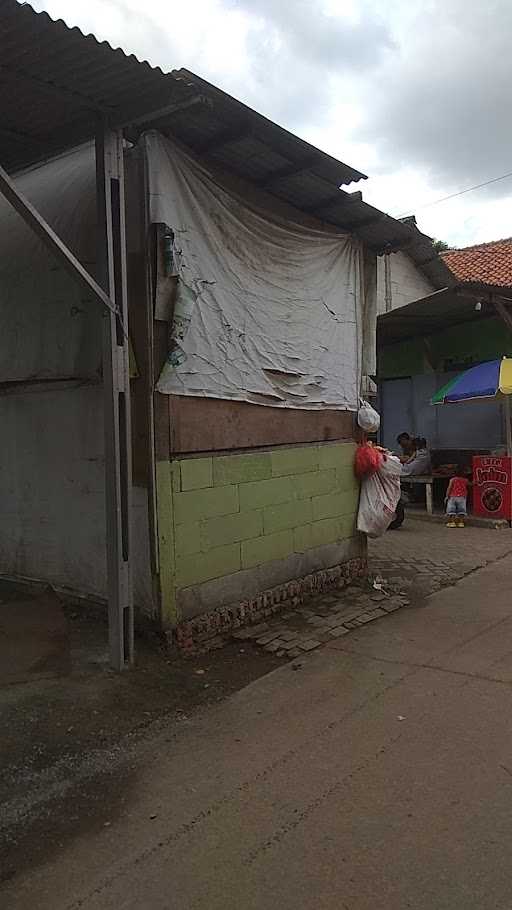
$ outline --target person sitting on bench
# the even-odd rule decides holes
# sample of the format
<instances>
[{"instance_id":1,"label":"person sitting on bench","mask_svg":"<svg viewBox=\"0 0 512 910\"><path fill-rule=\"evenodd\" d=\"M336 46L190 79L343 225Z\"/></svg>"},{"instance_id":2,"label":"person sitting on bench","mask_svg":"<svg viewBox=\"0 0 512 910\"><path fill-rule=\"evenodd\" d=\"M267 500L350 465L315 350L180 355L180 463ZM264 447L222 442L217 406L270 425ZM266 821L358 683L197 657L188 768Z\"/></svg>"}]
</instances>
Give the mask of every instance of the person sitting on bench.
<instances>
[{"instance_id":1,"label":"person sitting on bench","mask_svg":"<svg viewBox=\"0 0 512 910\"><path fill-rule=\"evenodd\" d=\"M402 453L399 457L402 464L404 464L412 458L415 452L414 441L408 432L403 432L398 435L396 440L402 451Z\"/></svg>"},{"instance_id":2,"label":"person sitting on bench","mask_svg":"<svg viewBox=\"0 0 512 910\"><path fill-rule=\"evenodd\" d=\"M413 441L415 450L412 456L402 467L401 477L430 475L432 470L430 454L427 445L427 440L423 437L416 437Z\"/></svg>"}]
</instances>

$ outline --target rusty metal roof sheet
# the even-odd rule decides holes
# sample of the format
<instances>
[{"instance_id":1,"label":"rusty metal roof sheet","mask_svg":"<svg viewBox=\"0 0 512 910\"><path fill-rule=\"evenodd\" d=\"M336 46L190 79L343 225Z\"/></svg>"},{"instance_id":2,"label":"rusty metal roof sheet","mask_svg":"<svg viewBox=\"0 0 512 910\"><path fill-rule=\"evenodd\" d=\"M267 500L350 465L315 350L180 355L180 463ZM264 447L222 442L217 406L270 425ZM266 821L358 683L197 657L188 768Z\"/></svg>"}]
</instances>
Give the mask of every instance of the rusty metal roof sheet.
<instances>
[{"instance_id":1,"label":"rusty metal roof sheet","mask_svg":"<svg viewBox=\"0 0 512 910\"><path fill-rule=\"evenodd\" d=\"M445 266L432 250L432 244L416 228L388 216L362 201L361 193L348 193L340 187L365 178L364 174L307 143L189 71L181 70L166 73L82 32L14 0L0 0L0 163L12 173L94 137L98 117L105 117L113 127L138 125L164 130L202 158L242 178L312 216L353 233L378 253L404 248L438 288L447 284Z\"/></svg>"}]
</instances>

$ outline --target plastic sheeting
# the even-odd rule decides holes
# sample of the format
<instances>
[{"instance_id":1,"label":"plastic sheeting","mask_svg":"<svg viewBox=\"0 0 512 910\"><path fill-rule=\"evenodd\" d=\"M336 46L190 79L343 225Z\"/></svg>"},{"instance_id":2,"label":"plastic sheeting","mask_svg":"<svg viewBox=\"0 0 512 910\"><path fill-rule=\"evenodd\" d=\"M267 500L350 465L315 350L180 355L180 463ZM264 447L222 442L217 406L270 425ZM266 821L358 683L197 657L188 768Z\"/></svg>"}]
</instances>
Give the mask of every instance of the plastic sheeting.
<instances>
[{"instance_id":1,"label":"plastic sheeting","mask_svg":"<svg viewBox=\"0 0 512 910\"><path fill-rule=\"evenodd\" d=\"M101 365L101 310L95 300L89 299L5 199L0 196L0 380L4 381L98 376ZM96 253L96 200L94 148L88 145L23 173L16 180L17 187L33 204L86 267L94 273Z\"/></svg>"},{"instance_id":2,"label":"plastic sheeting","mask_svg":"<svg viewBox=\"0 0 512 910\"><path fill-rule=\"evenodd\" d=\"M178 288L170 334L168 358L156 387L162 393L238 400L265 405L312 409L357 409L361 377L363 333L370 339L375 329L375 300L366 299L367 280L362 246L350 236L327 230L316 230L253 207L221 186L215 178L182 150L154 132L144 136L148 164L151 221L169 226L174 233L175 261L178 273Z\"/></svg>"}]
</instances>

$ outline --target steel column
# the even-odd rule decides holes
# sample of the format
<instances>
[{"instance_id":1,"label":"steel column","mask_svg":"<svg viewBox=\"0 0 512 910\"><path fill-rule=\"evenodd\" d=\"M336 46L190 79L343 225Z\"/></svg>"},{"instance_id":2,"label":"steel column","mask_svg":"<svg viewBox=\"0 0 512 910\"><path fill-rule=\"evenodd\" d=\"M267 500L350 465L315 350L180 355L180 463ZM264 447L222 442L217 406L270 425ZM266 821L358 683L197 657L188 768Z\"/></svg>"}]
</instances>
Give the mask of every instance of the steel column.
<instances>
[{"instance_id":1,"label":"steel column","mask_svg":"<svg viewBox=\"0 0 512 910\"><path fill-rule=\"evenodd\" d=\"M130 564L131 550L131 493L132 489L131 426L129 359L124 173L122 132L102 126L98 130L96 140L97 203L98 209L98 279L108 297L113 301L117 312L108 311L104 316L103 349L103 366L105 433L106 526L110 657L112 666L119 671L133 661L133 606Z\"/></svg>"}]
</instances>

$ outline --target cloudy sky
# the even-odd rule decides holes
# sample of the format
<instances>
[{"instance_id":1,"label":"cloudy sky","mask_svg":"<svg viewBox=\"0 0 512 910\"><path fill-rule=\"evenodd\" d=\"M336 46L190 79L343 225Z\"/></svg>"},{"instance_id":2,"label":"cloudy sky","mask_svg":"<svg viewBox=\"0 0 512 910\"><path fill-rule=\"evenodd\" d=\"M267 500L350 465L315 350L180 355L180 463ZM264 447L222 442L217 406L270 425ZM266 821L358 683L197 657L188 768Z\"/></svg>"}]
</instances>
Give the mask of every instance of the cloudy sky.
<instances>
[{"instance_id":1,"label":"cloudy sky","mask_svg":"<svg viewBox=\"0 0 512 910\"><path fill-rule=\"evenodd\" d=\"M361 186L365 199L394 216L415 213L421 230L459 246L512 235L512 176L449 201L431 205L440 198L512 171L512 128L508 102L512 73L512 4L507 0L375 0L144 0L31 0L33 7L78 27L166 70L187 67L319 147L368 174L370 179Z\"/></svg>"}]
</instances>

